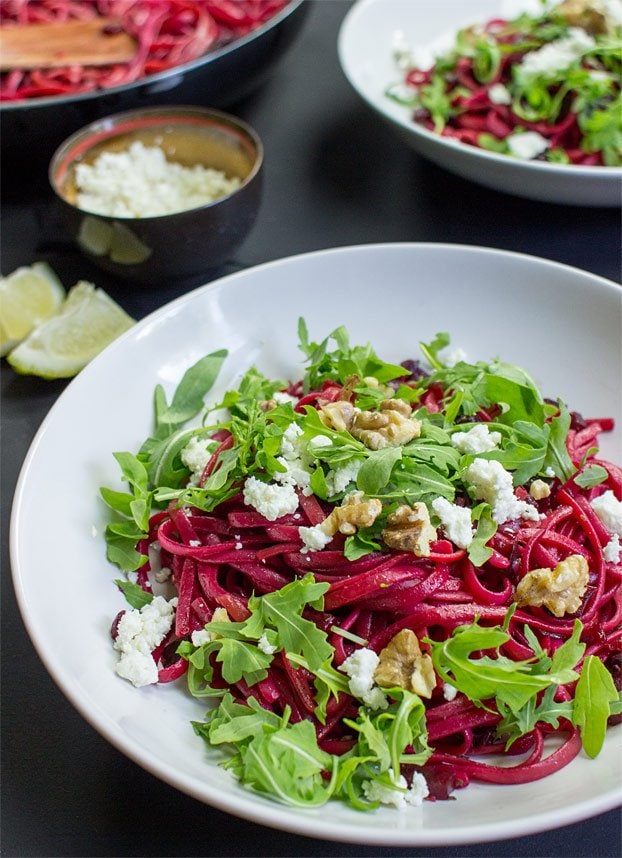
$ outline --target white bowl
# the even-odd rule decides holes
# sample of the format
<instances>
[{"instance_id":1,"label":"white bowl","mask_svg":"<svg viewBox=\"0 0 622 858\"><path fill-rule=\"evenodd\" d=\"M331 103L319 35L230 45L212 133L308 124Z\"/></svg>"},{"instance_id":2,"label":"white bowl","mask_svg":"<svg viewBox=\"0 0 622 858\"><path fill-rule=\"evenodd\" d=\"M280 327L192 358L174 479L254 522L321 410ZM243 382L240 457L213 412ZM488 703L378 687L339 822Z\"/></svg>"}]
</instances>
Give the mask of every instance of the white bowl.
<instances>
[{"instance_id":1,"label":"white bowl","mask_svg":"<svg viewBox=\"0 0 622 858\"><path fill-rule=\"evenodd\" d=\"M397 35L410 49L423 48L466 25L485 21L503 14L515 14L522 0L435 0L431 4L404 0L359 0L346 16L339 33L338 48L342 69L348 81L369 106L394 127L402 139L422 155L450 171L488 187L527 198L563 204L616 207L622 204L622 167L589 167L522 160L480 149L436 134L413 122L410 109L396 103L385 95L387 87L401 80L402 75L396 66L393 56Z\"/></svg>"},{"instance_id":2,"label":"white bowl","mask_svg":"<svg viewBox=\"0 0 622 858\"><path fill-rule=\"evenodd\" d=\"M216 402L251 364L276 378L297 377L302 373L296 335L298 315L306 317L311 337L318 340L343 323L348 326L352 343L372 342L380 355L391 361L417 356L417 343L447 329L472 360L498 356L524 365L549 396L560 396L587 416L622 414L621 361L622 290L613 283L575 269L523 255L457 245L391 244L344 248L294 257L243 271L191 292L147 317L105 350L67 387L39 430L24 464L15 497L11 527L11 557L15 587L24 621L42 660L64 694L100 733L138 764L187 794L218 808L262 824L319 838L398 846L447 845L515 837L565 825L613 808L621 799L622 727L611 729L602 754L594 762L581 754L567 768L539 782L507 787L474 784L456 793L453 801L429 803L402 813L390 808L363 814L336 802L315 810L299 810L275 804L243 789L195 736L188 722L202 719L207 704L190 698L181 684L137 689L115 675L109 624L124 603L113 582L119 572L106 562L103 532L108 517L97 488L118 483L118 469L111 452L136 449L151 430L153 387L162 383L168 397L185 370L205 353L221 347L229 348L229 358L212 396ZM601 454L622 462L621 427L605 436Z\"/></svg>"}]
</instances>

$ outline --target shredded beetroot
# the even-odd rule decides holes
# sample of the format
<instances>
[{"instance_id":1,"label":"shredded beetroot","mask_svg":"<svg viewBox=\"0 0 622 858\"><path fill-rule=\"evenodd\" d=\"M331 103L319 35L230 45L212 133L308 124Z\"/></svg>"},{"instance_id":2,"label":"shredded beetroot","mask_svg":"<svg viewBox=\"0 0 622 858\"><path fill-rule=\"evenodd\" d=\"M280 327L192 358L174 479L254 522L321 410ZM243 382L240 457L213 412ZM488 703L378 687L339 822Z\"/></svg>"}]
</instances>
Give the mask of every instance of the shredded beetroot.
<instances>
[{"instance_id":1,"label":"shredded beetroot","mask_svg":"<svg viewBox=\"0 0 622 858\"><path fill-rule=\"evenodd\" d=\"M52 96L64 96L120 86L196 59L208 52L231 42L258 28L286 5L287 0L174 0L90 0L86 3L75 0L3 0L0 4L0 26L22 26L106 17L118 19L120 27L137 41L136 54L129 63L103 66L73 66L49 69L13 70L2 74L0 80L0 100L8 102Z\"/></svg>"},{"instance_id":2,"label":"shredded beetroot","mask_svg":"<svg viewBox=\"0 0 622 858\"><path fill-rule=\"evenodd\" d=\"M527 624L549 657L572 633L575 618L581 618L587 655L597 655L619 678L622 608L622 565L603 560L603 548L611 537L589 502L607 489L622 496L621 469L601 459L592 459L605 469L606 479L593 488L581 488L573 478L564 483L550 479L551 495L534 502L541 516L537 521L521 519L501 525L490 541L491 558L477 568L464 551L445 537L433 542L428 557L385 549L351 561L344 556L342 538L338 533L327 549L304 552L298 528L317 525L329 515L330 507L312 495L299 494L299 511L272 522L244 504L241 490L208 514L196 509L171 507L151 517L149 541L157 541L161 565L171 569L178 600L175 628L154 654L162 683L179 678L187 663L176 657L176 645L211 620L216 608L225 608L232 622L249 618L248 600L251 595L273 592L309 572L329 585L322 612L308 607L303 615L326 632L335 651L334 666L338 667L362 643L379 653L401 629L412 629L419 639L444 640L459 626L477 620L483 625L500 625L514 599L517 582L529 572L544 565L553 568L572 553L585 556L591 569L587 591L577 615L558 618L543 608L523 606L516 610L509 623L510 640L501 649L504 656L518 660L534 657L523 630ZM506 750L495 729L501 718L493 699L478 707L459 692L451 700L451 689L438 687L426 703L427 734L434 753L423 768L433 799L444 799L473 780L502 784L519 784L542 778L568 764L580 750L581 738L563 719L558 730L541 724ZM287 705L293 722L305 719L314 724L320 747L333 754L345 753L355 742L344 719L355 718L359 701L341 692L328 701L326 723L317 721L313 674L291 664L281 652L272 661L266 678L251 688L242 680L228 688L239 703L254 695L264 707L281 715ZM599 432L614 425L605 420L585 421L568 440L569 453L593 444ZM204 478L217 471L221 456L234 442L226 434L205 469ZM296 389L300 401L337 400L332 384L304 396ZM553 733L563 741L548 757L544 752L545 735ZM222 676L220 663L213 660L215 688L228 687ZM443 391L432 390L426 395L430 411L439 405ZM149 562L140 572L139 583L150 592ZM561 687L557 693L560 700L572 699L572 688ZM491 762L492 755L512 758L512 764ZM407 780L416 769L404 766ZM530 496L523 488L516 491L524 499Z\"/></svg>"}]
</instances>

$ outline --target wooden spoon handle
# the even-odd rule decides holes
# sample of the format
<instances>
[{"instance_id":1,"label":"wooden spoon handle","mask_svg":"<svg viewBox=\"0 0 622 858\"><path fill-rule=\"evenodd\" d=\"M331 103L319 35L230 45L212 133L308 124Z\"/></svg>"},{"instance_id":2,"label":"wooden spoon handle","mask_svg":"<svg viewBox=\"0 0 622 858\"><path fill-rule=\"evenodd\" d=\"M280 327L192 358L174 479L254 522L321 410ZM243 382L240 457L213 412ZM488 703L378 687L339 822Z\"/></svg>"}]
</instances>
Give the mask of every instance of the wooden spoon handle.
<instances>
[{"instance_id":1,"label":"wooden spoon handle","mask_svg":"<svg viewBox=\"0 0 622 858\"><path fill-rule=\"evenodd\" d=\"M52 68L73 65L103 65L129 62L135 54L137 46L136 41L122 29L117 20L99 17L91 20L26 25L5 25L0 28L0 70L5 71L15 69Z\"/></svg>"}]
</instances>

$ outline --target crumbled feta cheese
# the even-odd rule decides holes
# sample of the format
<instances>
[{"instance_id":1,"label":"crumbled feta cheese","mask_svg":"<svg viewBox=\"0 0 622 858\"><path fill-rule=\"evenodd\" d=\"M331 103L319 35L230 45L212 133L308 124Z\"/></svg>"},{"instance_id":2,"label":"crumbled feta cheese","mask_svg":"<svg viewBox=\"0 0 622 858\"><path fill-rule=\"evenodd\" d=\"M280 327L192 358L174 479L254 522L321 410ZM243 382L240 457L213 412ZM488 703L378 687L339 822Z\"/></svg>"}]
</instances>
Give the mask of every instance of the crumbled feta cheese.
<instances>
[{"instance_id":1,"label":"crumbled feta cheese","mask_svg":"<svg viewBox=\"0 0 622 858\"><path fill-rule=\"evenodd\" d=\"M306 496L311 494L310 484L311 474L307 466L303 448L300 441L304 431L293 421L286 429L281 439L280 454L276 460L285 468L285 472L275 472L274 479L281 484L294 486L300 488Z\"/></svg>"},{"instance_id":2,"label":"crumbled feta cheese","mask_svg":"<svg viewBox=\"0 0 622 858\"><path fill-rule=\"evenodd\" d=\"M216 445L208 438L193 435L186 446L181 450L180 455L182 463L190 470L191 474L188 484L194 486L198 485L199 481Z\"/></svg>"},{"instance_id":3,"label":"crumbled feta cheese","mask_svg":"<svg viewBox=\"0 0 622 858\"><path fill-rule=\"evenodd\" d=\"M312 437L307 445L310 447L320 448L331 447L332 443L331 439L327 436L318 434L318 435Z\"/></svg>"},{"instance_id":4,"label":"crumbled feta cheese","mask_svg":"<svg viewBox=\"0 0 622 858\"><path fill-rule=\"evenodd\" d=\"M294 486L289 484L281 485L273 483L266 483L252 476L245 480L243 492L243 499L245 504L252 507L267 519L273 521L287 514L294 513L298 507L299 501Z\"/></svg>"},{"instance_id":5,"label":"crumbled feta cheese","mask_svg":"<svg viewBox=\"0 0 622 858\"><path fill-rule=\"evenodd\" d=\"M437 358L446 368L453 368L458 363L466 360L467 356L464 350L458 347L454 348L450 346L446 346L445 348L441 349L437 352Z\"/></svg>"},{"instance_id":6,"label":"crumbled feta cheese","mask_svg":"<svg viewBox=\"0 0 622 858\"><path fill-rule=\"evenodd\" d=\"M327 472L326 477L326 485L329 498L344 491L351 482L356 481L358 474L362 464L361 460L351 460L343 465Z\"/></svg>"},{"instance_id":7,"label":"crumbled feta cheese","mask_svg":"<svg viewBox=\"0 0 622 858\"><path fill-rule=\"evenodd\" d=\"M550 144L546 138L537 132L527 131L513 133L506 138L510 153L516 157L525 160L530 160L534 159L548 148Z\"/></svg>"},{"instance_id":8,"label":"crumbled feta cheese","mask_svg":"<svg viewBox=\"0 0 622 858\"><path fill-rule=\"evenodd\" d=\"M360 699L372 709L385 709L389 706L386 696L374 682L374 674L380 658L376 652L368 648L361 648L356 650L341 664L340 669L350 677L349 686L352 695Z\"/></svg>"},{"instance_id":9,"label":"crumbled feta cheese","mask_svg":"<svg viewBox=\"0 0 622 858\"><path fill-rule=\"evenodd\" d=\"M568 36L546 44L538 50L529 52L525 55L518 67L523 74L538 76L542 75L555 74L568 68L573 62L581 57L595 45L594 39L583 29L579 27L569 28Z\"/></svg>"},{"instance_id":10,"label":"crumbled feta cheese","mask_svg":"<svg viewBox=\"0 0 622 858\"><path fill-rule=\"evenodd\" d=\"M394 806L399 809L405 809L408 805L415 806L420 806L425 798L429 795L429 789L424 776L418 772L414 773L411 788L402 774L396 781L392 768L388 768L388 772L397 789L392 788L375 780L367 780L362 783L362 789L368 801Z\"/></svg>"},{"instance_id":11,"label":"crumbled feta cheese","mask_svg":"<svg viewBox=\"0 0 622 858\"><path fill-rule=\"evenodd\" d=\"M617 499L612 490L608 490L592 500L590 504L599 519L610 533L622 536L622 501Z\"/></svg>"},{"instance_id":12,"label":"crumbled feta cheese","mask_svg":"<svg viewBox=\"0 0 622 858\"><path fill-rule=\"evenodd\" d=\"M492 507L492 517L499 525L509 520L521 518L533 520L538 520L540 516L536 508L528 502L517 499L514 493L511 473L504 469L499 461L477 458L464 472L465 479L474 487L476 498L486 500Z\"/></svg>"},{"instance_id":13,"label":"crumbled feta cheese","mask_svg":"<svg viewBox=\"0 0 622 858\"><path fill-rule=\"evenodd\" d=\"M193 645L198 648L212 641L213 639L213 634L206 629L200 629L192 632L191 637L191 641Z\"/></svg>"},{"instance_id":14,"label":"crumbled feta cheese","mask_svg":"<svg viewBox=\"0 0 622 858\"><path fill-rule=\"evenodd\" d=\"M432 507L440 519L446 535L457 547L465 549L470 545L473 539L473 532L470 509L467 507L462 507L451 503L442 497L438 497L432 503Z\"/></svg>"},{"instance_id":15,"label":"crumbled feta cheese","mask_svg":"<svg viewBox=\"0 0 622 858\"><path fill-rule=\"evenodd\" d=\"M482 423L475 425L466 432L455 432L451 438L452 445L458 449L461 453L470 454L477 454L491 451L498 448L502 439L501 433L495 431L491 432L486 424Z\"/></svg>"},{"instance_id":16,"label":"crumbled feta cheese","mask_svg":"<svg viewBox=\"0 0 622 858\"><path fill-rule=\"evenodd\" d=\"M312 493L310 486L311 473L304 467L301 459L287 459L280 455L276 460L287 469L281 472L275 472L274 479L281 484L294 486L302 489L304 495L308 495Z\"/></svg>"},{"instance_id":17,"label":"crumbled feta cheese","mask_svg":"<svg viewBox=\"0 0 622 858\"><path fill-rule=\"evenodd\" d=\"M621 560L622 546L619 535L617 533L613 535L611 539L603 549L603 556L605 560L610 563L619 563Z\"/></svg>"},{"instance_id":18,"label":"crumbled feta cheese","mask_svg":"<svg viewBox=\"0 0 622 858\"><path fill-rule=\"evenodd\" d=\"M114 217L135 218L158 216L196 208L231 193L240 186L241 181L238 176L227 177L222 171L198 165L188 167L167 160L163 150L157 146L145 146L141 141L134 141L125 152L103 151L92 164L78 162L75 172L78 206L84 210Z\"/></svg>"},{"instance_id":19,"label":"crumbled feta cheese","mask_svg":"<svg viewBox=\"0 0 622 858\"><path fill-rule=\"evenodd\" d=\"M332 541L332 536L326 533L322 528L322 524L318 524L311 527L302 526L298 528L300 537L303 542L303 547L300 552L304 554L310 551L319 551Z\"/></svg>"},{"instance_id":20,"label":"crumbled feta cheese","mask_svg":"<svg viewBox=\"0 0 622 858\"><path fill-rule=\"evenodd\" d=\"M278 404L296 403L297 401L296 397L292 396L284 391L276 391L273 395L273 400Z\"/></svg>"},{"instance_id":21,"label":"crumbled feta cheese","mask_svg":"<svg viewBox=\"0 0 622 858\"><path fill-rule=\"evenodd\" d=\"M454 700L458 693L457 688L450 683L444 681L443 686L443 695L445 699L449 702Z\"/></svg>"},{"instance_id":22,"label":"crumbled feta cheese","mask_svg":"<svg viewBox=\"0 0 622 858\"><path fill-rule=\"evenodd\" d=\"M114 647L121 655L115 669L118 675L130 681L137 687L158 682L158 669L151 653L165 638L173 624L177 602L177 597L169 601L157 595L151 602L140 609L125 611L118 623Z\"/></svg>"},{"instance_id":23,"label":"crumbled feta cheese","mask_svg":"<svg viewBox=\"0 0 622 858\"><path fill-rule=\"evenodd\" d=\"M492 103L500 105L508 105L512 103L512 98L510 92L504 84L500 83L496 83L489 88L488 93L489 98Z\"/></svg>"},{"instance_id":24,"label":"crumbled feta cheese","mask_svg":"<svg viewBox=\"0 0 622 858\"><path fill-rule=\"evenodd\" d=\"M236 541L234 546L235 550L241 550L243 547L243 545L241 541Z\"/></svg>"},{"instance_id":25,"label":"crumbled feta cheese","mask_svg":"<svg viewBox=\"0 0 622 858\"><path fill-rule=\"evenodd\" d=\"M302 429L296 422L291 422L284 432L281 441L280 453L284 458L289 460L299 458L301 453L300 436L304 435Z\"/></svg>"},{"instance_id":26,"label":"crumbled feta cheese","mask_svg":"<svg viewBox=\"0 0 622 858\"><path fill-rule=\"evenodd\" d=\"M593 0L596 6L596 9L604 15L609 27L612 28L622 27L622 4L621 0Z\"/></svg>"},{"instance_id":27,"label":"crumbled feta cheese","mask_svg":"<svg viewBox=\"0 0 622 858\"><path fill-rule=\"evenodd\" d=\"M258 640L257 645L260 650L264 653L269 655L274 653L277 649L277 647L269 643L266 632L264 631Z\"/></svg>"}]
</instances>

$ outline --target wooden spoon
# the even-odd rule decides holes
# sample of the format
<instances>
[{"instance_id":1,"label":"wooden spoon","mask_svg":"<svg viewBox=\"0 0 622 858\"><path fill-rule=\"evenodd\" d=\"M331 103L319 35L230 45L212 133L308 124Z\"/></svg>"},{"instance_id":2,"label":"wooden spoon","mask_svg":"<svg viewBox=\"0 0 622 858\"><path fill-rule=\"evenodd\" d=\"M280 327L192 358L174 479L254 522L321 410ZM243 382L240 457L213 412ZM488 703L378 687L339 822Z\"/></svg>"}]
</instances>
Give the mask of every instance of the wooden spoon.
<instances>
[{"instance_id":1,"label":"wooden spoon","mask_svg":"<svg viewBox=\"0 0 622 858\"><path fill-rule=\"evenodd\" d=\"M98 17L91 20L26 25L7 25L0 27L0 70L50 68L73 65L102 65L129 62L136 53L137 42L122 29L118 21L114 19Z\"/></svg>"}]
</instances>

